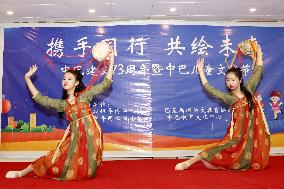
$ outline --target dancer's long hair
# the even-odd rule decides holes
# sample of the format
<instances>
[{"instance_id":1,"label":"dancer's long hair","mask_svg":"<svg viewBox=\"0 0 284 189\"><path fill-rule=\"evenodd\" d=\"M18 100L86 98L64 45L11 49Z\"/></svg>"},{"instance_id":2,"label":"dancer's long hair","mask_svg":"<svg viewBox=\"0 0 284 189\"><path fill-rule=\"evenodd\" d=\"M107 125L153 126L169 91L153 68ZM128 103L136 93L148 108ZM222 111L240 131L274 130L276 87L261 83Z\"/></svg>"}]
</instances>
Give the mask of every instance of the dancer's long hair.
<instances>
[{"instance_id":1,"label":"dancer's long hair","mask_svg":"<svg viewBox=\"0 0 284 189\"><path fill-rule=\"evenodd\" d=\"M80 70L76 69L70 69L65 72L68 73L68 72L74 75L77 82L78 80L79 82L79 83L75 88L74 92L74 96L78 97L77 96L80 94L78 93L82 91L86 88L83 82L82 83L83 77L83 75L82 75ZM62 100L66 100L68 97L67 91L64 89L63 88ZM63 112L58 112L58 115L61 119L63 116Z\"/></svg>"},{"instance_id":2,"label":"dancer's long hair","mask_svg":"<svg viewBox=\"0 0 284 189\"><path fill-rule=\"evenodd\" d=\"M251 112L254 107L252 95L247 89L244 85L243 80L241 68L237 68L233 67L228 70L227 69L226 75L230 73L232 73L237 77L238 77L239 80L241 80L240 87L241 90L244 94L247 100L249 108L249 112L250 110ZM232 91L229 89L228 87L228 91Z\"/></svg>"}]
</instances>

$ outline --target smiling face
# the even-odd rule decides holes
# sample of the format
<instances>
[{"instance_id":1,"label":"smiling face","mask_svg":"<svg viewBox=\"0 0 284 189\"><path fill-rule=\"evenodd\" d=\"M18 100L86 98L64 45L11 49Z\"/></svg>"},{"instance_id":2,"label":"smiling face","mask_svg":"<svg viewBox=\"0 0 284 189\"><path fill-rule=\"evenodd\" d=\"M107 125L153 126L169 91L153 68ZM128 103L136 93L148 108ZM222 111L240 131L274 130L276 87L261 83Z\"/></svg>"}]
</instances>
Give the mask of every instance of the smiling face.
<instances>
[{"instance_id":1,"label":"smiling face","mask_svg":"<svg viewBox=\"0 0 284 189\"><path fill-rule=\"evenodd\" d=\"M229 89L233 91L239 88L240 88L241 81L233 72L229 72L226 76L226 84Z\"/></svg>"},{"instance_id":2,"label":"smiling face","mask_svg":"<svg viewBox=\"0 0 284 189\"><path fill-rule=\"evenodd\" d=\"M75 88L79 83L79 81L76 81L76 79L75 75L69 72L66 72L64 75L63 79L62 80L62 85L63 89L67 91L68 92L74 92Z\"/></svg>"},{"instance_id":3,"label":"smiling face","mask_svg":"<svg viewBox=\"0 0 284 189\"><path fill-rule=\"evenodd\" d=\"M276 103L281 100L280 99L278 96L271 96L270 99L273 103Z\"/></svg>"}]
</instances>

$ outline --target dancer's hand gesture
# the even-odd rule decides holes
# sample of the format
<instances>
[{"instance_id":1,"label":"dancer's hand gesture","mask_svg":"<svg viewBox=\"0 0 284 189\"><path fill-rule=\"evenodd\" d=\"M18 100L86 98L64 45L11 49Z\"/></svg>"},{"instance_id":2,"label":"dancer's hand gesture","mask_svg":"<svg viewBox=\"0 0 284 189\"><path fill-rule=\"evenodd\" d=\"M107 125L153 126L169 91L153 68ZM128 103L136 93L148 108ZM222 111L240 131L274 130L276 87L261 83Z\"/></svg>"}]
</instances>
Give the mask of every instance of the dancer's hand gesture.
<instances>
[{"instance_id":1,"label":"dancer's hand gesture","mask_svg":"<svg viewBox=\"0 0 284 189\"><path fill-rule=\"evenodd\" d=\"M197 58L196 66L199 73L203 72L204 70L204 58L199 58L198 60Z\"/></svg>"},{"instance_id":2,"label":"dancer's hand gesture","mask_svg":"<svg viewBox=\"0 0 284 189\"><path fill-rule=\"evenodd\" d=\"M36 65L32 65L29 70L25 75L25 79L29 79L32 75L35 75L33 74L37 71L38 67Z\"/></svg>"}]
</instances>

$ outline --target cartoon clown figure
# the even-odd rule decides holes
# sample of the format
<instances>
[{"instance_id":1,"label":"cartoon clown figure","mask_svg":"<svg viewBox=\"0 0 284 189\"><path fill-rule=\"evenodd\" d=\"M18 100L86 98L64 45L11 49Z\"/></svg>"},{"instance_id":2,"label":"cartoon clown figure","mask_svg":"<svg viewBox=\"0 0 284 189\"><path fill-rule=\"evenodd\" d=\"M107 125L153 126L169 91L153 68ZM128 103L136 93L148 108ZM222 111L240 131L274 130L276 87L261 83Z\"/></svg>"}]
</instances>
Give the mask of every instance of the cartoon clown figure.
<instances>
[{"instance_id":1,"label":"cartoon clown figure","mask_svg":"<svg viewBox=\"0 0 284 189\"><path fill-rule=\"evenodd\" d=\"M280 91L275 90L271 92L270 93L270 101L269 103L271 107L273 112L274 112L274 120L277 120L278 118L278 114L283 113L280 107L283 103L280 100L281 95Z\"/></svg>"}]
</instances>

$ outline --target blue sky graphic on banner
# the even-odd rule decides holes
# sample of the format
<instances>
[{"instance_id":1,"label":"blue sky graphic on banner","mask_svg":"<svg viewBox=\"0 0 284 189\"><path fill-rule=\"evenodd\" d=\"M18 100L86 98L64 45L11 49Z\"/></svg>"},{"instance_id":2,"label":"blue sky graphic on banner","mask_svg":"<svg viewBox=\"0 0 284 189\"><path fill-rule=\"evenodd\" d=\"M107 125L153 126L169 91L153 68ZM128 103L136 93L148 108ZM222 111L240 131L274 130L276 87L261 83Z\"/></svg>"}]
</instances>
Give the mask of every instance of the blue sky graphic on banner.
<instances>
[{"instance_id":1,"label":"blue sky graphic on banner","mask_svg":"<svg viewBox=\"0 0 284 189\"><path fill-rule=\"evenodd\" d=\"M224 78L227 67L226 59L230 62L238 43L247 39L256 40L261 46L264 53L264 73L257 91L261 94L266 116L272 133L284 132L283 114L279 113L276 121L270 103L270 93L274 90L284 93L284 87L280 81L284 78L284 74L280 71L284 70L284 28L276 27L250 27L236 26L232 27L216 26L171 25L154 25L123 25L100 27L95 26L67 27L40 27L6 28L4 32L4 61L3 94L11 103L11 109L6 113L2 113L2 129L8 125L8 116L13 116L15 120L23 120L28 121L30 113L37 112L37 124L51 125L64 130L67 126L66 120L58 118L56 111L45 109L33 101L24 81L24 75L32 64L36 64L39 68L37 73L33 80L35 85L42 94L55 98L61 98L62 93L61 82L63 71L80 63L84 74L84 84L88 83L96 68L96 62L90 62L92 57L90 52L93 45L101 40L105 40L113 46L116 55L115 60L114 81L111 89L95 98L92 104L94 113L97 117L105 133L146 133L167 136L175 136L189 138L223 138L232 114L228 108L206 94L201 86L195 64L198 57L205 56L205 71L208 79L211 84L222 91L226 91ZM250 58L242 58L242 68L246 81L250 75L252 70L252 64ZM279 101L284 101L282 93Z\"/></svg>"}]
</instances>

